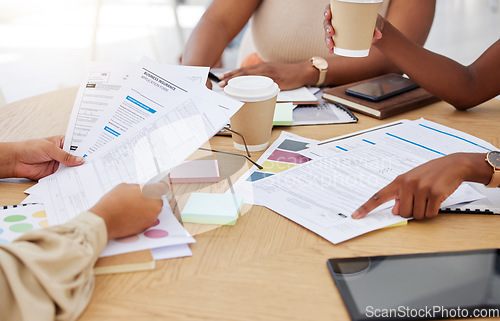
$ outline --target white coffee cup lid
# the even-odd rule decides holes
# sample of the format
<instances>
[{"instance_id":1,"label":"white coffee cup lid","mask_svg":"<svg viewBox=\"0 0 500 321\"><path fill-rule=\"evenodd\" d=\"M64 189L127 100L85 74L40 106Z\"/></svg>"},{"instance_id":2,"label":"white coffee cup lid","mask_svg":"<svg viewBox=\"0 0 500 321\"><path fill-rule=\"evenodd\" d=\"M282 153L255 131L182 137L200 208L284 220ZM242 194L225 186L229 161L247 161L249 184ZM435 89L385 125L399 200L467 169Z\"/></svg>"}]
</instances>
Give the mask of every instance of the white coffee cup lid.
<instances>
[{"instance_id":1,"label":"white coffee cup lid","mask_svg":"<svg viewBox=\"0 0 500 321\"><path fill-rule=\"evenodd\" d=\"M335 0L338 1L346 2L359 3L380 3L384 1L382 0Z\"/></svg>"},{"instance_id":2,"label":"white coffee cup lid","mask_svg":"<svg viewBox=\"0 0 500 321\"><path fill-rule=\"evenodd\" d=\"M253 102L267 100L277 95L280 90L278 86L271 78L263 76L241 76L230 79L224 88L224 92L229 96L235 99L245 102Z\"/></svg>"}]
</instances>

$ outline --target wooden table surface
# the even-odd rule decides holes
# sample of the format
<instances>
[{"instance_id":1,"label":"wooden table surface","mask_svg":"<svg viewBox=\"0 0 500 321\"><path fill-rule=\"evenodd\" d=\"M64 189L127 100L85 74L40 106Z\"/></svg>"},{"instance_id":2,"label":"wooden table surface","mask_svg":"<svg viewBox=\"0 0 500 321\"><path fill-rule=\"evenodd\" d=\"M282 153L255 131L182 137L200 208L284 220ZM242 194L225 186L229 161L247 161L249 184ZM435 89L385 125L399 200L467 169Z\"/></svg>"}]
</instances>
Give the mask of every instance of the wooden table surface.
<instances>
[{"instance_id":1,"label":"wooden table surface","mask_svg":"<svg viewBox=\"0 0 500 321\"><path fill-rule=\"evenodd\" d=\"M193 224L185 227L194 235L197 242L191 245L193 257L158 261L154 271L97 276L94 295L81 320L289 320L349 320L347 312L326 266L327 258L495 248L500 248L500 217L485 215L461 215L441 214L435 219L424 221L412 221L406 226L375 231L337 245L332 244L308 230L263 207L246 205L236 225L214 228L210 226L201 228ZM302 136L321 140L401 119L417 119L422 117L471 134L500 147L500 100L492 100L465 112L455 111L453 107L442 102L382 121L360 115L357 124L285 127L273 130L272 141L278 137L282 129ZM75 87L34 97L4 106L0 108L0 141L13 141L64 134L76 94ZM177 215L192 191L223 192L250 167L243 158L217 154L221 172L221 182L214 184L176 184L170 202ZM25 197L23 190L35 183L26 180L0 179L0 205L17 204ZM233 152L231 137L215 137L209 142L212 148ZM261 153L252 153L252 159L257 160Z\"/></svg>"}]
</instances>

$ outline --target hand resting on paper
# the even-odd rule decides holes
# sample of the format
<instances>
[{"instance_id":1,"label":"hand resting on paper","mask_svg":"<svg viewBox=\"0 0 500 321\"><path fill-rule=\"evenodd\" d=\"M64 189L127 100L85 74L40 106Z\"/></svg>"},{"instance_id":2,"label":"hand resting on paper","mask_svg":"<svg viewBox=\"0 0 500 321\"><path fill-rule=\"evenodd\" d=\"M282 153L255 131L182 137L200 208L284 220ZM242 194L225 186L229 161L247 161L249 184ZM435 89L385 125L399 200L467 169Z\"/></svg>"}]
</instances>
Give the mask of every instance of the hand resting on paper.
<instances>
[{"instance_id":1,"label":"hand resting on paper","mask_svg":"<svg viewBox=\"0 0 500 321\"><path fill-rule=\"evenodd\" d=\"M149 185L147 189L142 189L136 184L127 184L123 183L117 186L101 198L89 211L101 217L105 222L108 234L108 240L123 237L142 232L154 224L162 208L163 202L160 196L167 194L169 187L165 182Z\"/></svg>"},{"instance_id":2,"label":"hand resting on paper","mask_svg":"<svg viewBox=\"0 0 500 321\"><path fill-rule=\"evenodd\" d=\"M442 202L457 189L462 182L467 181L489 184L492 174L492 167L485 160L485 154L467 153L454 153L425 163L399 176L388 185L374 195L352 214L352 218L359 219L364 217L378 206L395 198L396 202L392 210L393 214L408 218L412 216L416 219L431 218L437 215Z\"/></svg>"}]
</instances>

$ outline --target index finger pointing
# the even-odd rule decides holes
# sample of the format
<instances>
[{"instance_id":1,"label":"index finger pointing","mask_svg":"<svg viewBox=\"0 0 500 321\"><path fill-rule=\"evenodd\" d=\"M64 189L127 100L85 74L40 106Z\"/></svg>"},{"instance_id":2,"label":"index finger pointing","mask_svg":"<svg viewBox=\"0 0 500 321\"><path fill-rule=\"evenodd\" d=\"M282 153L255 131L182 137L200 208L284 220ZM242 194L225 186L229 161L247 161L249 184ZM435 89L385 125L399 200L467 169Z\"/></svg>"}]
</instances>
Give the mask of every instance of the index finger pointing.
<instances>
[{"instance_id":1,"label":"index finger pointing","mask_svg":"<svg viewBox=\"0 0 500 321\"><path fill-rule=\"evenodd\" d=\"M397 197L397 188L391 183L376 193L366 202L357 209L351 216L351 217L355 219L359 219L364 217L370 212L379 206Z\"/></svg>"}]
</instances>

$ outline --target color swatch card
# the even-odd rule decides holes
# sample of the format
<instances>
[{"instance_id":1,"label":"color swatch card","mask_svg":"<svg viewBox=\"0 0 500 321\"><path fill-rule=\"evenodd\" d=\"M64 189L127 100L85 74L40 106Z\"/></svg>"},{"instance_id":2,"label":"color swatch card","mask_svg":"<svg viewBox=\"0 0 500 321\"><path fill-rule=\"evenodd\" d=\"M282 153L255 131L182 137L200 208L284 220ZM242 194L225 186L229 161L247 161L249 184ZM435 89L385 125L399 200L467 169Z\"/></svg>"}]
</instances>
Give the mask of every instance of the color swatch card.
<instances>
[{"instance_id":1,"label":"color swatch card","mask_svg":"<svg viewBox=\"0 0 500 321\"><path fill-rule=\"evenodd\" d=\"M309 162L311 158L301 155L299 152L307 148L308 144L318 142L315 140L306 138L290 133L283 131L276 141L264 152L257 162L264 169L258 169L255 165L238 179L238 180L226 194L231 193L239 194L244 196L244 202L250 204L260 205L254 200L253 193L252 183L262 179L290 169L302 164Z\"/></svg>"},{"instance_id":2,"label":"color swatch card","mask_svg":"<svg viewBox=\"0 0 500 321\"><path fill-rule=\"evenodd\" d=\"M10 243L25 233L32 230L42 228L48 226L48 222L43 205L44 204L21 204L23 205L4 206L0 206L0 244L6 244Z\"/></svg>"}]
</instances>

